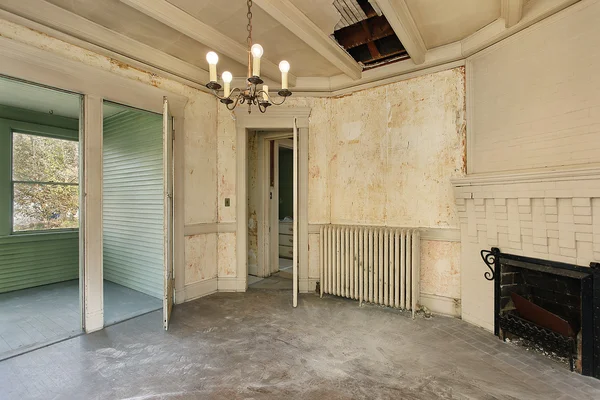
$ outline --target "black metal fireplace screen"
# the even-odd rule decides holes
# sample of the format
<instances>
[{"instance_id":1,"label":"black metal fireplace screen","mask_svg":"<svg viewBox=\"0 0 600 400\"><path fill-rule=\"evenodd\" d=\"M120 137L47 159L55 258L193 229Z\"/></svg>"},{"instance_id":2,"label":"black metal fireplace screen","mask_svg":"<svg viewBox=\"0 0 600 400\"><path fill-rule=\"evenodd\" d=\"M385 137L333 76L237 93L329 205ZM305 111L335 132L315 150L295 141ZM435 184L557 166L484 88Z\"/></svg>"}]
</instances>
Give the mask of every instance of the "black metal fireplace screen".
<instances>
[{"instance_id":1,"label":"black metal fireplace screen","mask_svg":"<svg viewBox=\"0 0 600 400\"><path fill-rule=\"evenodd\" d=\"M483 276L488 280L494 282L494 334L504 339L507 334L512 334L535 343L561 356L569 358L572 371L574 367L574 359L578 359L578 370L584 375L600 378L600 263L591 263L589 268L563 263L502 253L497 247L490 250L481 250L481 256L489 269ZM529 275L529 281L544 281L543 276L554 276L558 278L548 280L550 288L536 288L538 292L555 293L558 298L558 308L563 307L563 303L571 303L569 309L561 315L554 315L522 297L524 284L521 275ZM518 309L520 304L524 311L534 308L540 310L541 318L531 318L531 314ZM566 282L561 287L559 277L565 277ZM515 276L519 276L522 280L517 282ZM578 304L574 313L573 304Z\"/></svg>"}]
</instances>

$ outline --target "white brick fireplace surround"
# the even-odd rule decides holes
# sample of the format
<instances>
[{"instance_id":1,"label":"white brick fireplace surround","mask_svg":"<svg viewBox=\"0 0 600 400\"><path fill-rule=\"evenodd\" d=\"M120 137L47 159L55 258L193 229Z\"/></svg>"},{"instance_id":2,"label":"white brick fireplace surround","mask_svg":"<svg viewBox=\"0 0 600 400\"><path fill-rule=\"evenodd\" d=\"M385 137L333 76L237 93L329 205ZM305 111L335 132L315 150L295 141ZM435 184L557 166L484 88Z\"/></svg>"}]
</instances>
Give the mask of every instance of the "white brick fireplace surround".
<instances>
[{"instance_id":1,"label":"white brick fireplace surround","mask_svg":"<svg viewBox=\"0 0 600 400\"><path fill-rule=\"evenodd\" d=\"M592 261L600 261L600 167L554 171L473 175L452 180L461 227L461 290L463 319L492 331L494 319L493 310L493 282L487 281L483 275L487 269L480 256L480 250L498 246L502 252L586 266Z\"/></svg>"}]
</instances>

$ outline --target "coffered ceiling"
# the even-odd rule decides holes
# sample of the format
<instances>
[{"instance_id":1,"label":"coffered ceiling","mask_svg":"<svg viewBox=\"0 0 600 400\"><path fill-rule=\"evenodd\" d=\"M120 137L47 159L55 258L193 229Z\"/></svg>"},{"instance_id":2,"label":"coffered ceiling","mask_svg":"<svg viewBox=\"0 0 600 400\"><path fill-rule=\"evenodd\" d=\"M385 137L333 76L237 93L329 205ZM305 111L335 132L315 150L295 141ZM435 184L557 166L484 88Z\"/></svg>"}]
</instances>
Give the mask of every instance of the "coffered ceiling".
<instances>
[{"instance_id":1,"label":"coffered ceiling","mask_svg":"<svg viewBox=\"0 0 600 400\"><path fill-rule=\"evenodd\" d=\"M262 0L253 0L253 40L264 47L262 72L268 83L277 85L280 78L277 64L284 59L291 63L290 82L296 92L332 92L359 87L364 84L460 60L549 16L578 1L575 0ZM207 80L206 52L213 50L219 54L219 72L227 69L240 79L246 75L247 52L246 47L246 0L1 0L0 5L0 18L11 20L128 63L160 73L200 88ZM356 23L351 13L362 14L361 8L370 10L372 17L385 18L410 58L396 60L367 70L343 49L333 36L335 30ZM372 24L361 36L374 30ZM371 52L378 50L369 43Z\"/></svg>"}]
</instances>

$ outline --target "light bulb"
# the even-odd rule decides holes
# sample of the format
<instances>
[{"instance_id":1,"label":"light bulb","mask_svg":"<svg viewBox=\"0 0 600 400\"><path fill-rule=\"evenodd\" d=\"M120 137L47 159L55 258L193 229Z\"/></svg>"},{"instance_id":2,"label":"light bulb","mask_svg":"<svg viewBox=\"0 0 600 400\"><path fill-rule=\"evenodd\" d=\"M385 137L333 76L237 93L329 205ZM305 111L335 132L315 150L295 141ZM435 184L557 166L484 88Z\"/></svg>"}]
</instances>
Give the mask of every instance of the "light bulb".
<instances>
[{"instance_id":1,"label":"light bulb","mask_svg":"<svg viewBox=\"0 0 600 400\"><path fill-rule=\"evenodd\" d=\"M284 60L279 63L279 68L281 72L285 73L289 72L290 68L290 63Z\"/></svg>"},{"instance_id":2,"label":"light bulb","mask_svg":"<svg viewBox=\"0 0 600 400\"><path fill-rule=\"evenodd\" d=\"M259 44L253 44L251 48L251 52L253 56L253 57L260 58L262 57L263 53L263 47Z\"/></svg>"},{"instance_id":3,"label":"light bulb","mask_svg":"<svg viewBox=\"0 0 600 400\"><path fill-rule=\"evenodd\" d=\"M222 78L225 83L230 83L232 80L232 74L228 71L224 71L222 75Z\"/></svg>"},{"instance_id":4,"label":"light bulb","mask_svg":"<svg viewBox=\"0 0 600 400\"><path fill-rule=\"evenodd\" d=\"M206 58L206 59L210 66L211 65L216 65L218 62L219 57L218 57L217 53L211 51L207 53Z\"/></svg>"}]
</instances>

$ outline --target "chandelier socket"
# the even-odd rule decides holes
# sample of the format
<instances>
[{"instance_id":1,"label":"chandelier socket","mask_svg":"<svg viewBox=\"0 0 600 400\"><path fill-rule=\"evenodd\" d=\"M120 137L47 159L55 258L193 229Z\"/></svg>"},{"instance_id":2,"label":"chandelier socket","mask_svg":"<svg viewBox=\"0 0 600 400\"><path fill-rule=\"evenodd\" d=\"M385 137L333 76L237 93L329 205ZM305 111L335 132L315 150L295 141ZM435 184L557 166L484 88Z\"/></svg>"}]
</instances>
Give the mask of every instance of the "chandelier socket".
<instances>
[{"instance_id":1,"label":"chandelier socket","mask_svg":"<svg viewBox=\"0 0 600 400\"><path fill-rule=\"evenodd\" d=\"M232 104L234 101L232 99L228 98L222 98L224 99L220 99L220 102L227 105L230 104Z\"/></svg>"},{"instance_id":2,"label":"chandelier socket","mask_svg":"<svg viewBox=\"0 0 600 400\"><path fill-rule=\"evenodd\" d=\"M215 81L211 81L206 84L206 87L211 90L217 90L221 89L222 86L217 82Z\"/></svg>"},{"instance_id":3,"label":"chandelier socket","mask_svg":"<svg viewBox=\"0 0 600 400\"><path fill-rule=\"evenodd\" d=\"M264 83L263 82L263 81L260 77L256 76L251 76L253 77L249 77L248 80L249 82L255 85Z\"/></svg>"},{"instance_id":4,"label":"chandelier socket","mask_svg":"<svg viewBox=\"0 0 600 400\"><path fill-rule=\"evenodd\" d=\"M280 96L283 97L287 97L292 95L292 92L288 89L283 89L278 92L279 97Z\"/></svg>"}]
</instances>

